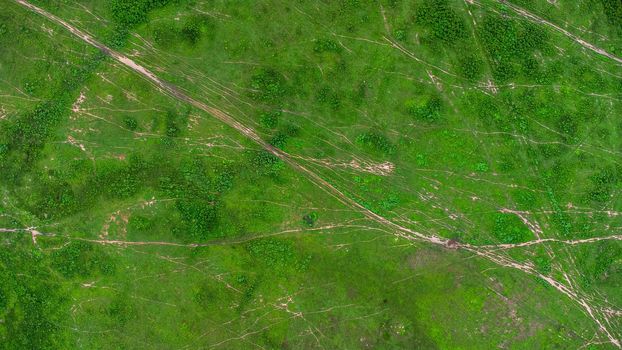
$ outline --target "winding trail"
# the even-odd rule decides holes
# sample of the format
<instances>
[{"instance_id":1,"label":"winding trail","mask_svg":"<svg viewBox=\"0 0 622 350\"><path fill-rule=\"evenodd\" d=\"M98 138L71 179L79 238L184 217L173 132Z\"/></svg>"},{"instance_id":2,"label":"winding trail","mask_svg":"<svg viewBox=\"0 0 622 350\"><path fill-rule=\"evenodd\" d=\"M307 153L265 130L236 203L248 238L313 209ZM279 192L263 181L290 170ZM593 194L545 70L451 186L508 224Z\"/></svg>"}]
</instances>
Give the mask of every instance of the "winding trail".
<instances>
[{"instance_id":1,"label":"winding trail","mask_svg":"<svg viewBox=\"0 0 622 350\"><path fill-rule=\"evenodd\" d=\"M480 247L453 241L434 235L426 235L395 223L371 211L346 195L320 176L297 161L287 153L271 145L265 141L252 129L244 125L222 110L199 101L191 97L175 86L161 79L149 70L122 54L101 43L88 34L76 28L60 18L24 0L14 0L19 4L57 24L62 26L73 34L147 79L166 94L185 102L211 115L236 130L279 159L303 175L317 187L333 197L343 204L359 212L367 218L392 230L395 236L411 241L425 242L446 247L464 249L502 266L522 271L530 275L540 278L581 306L586 313L597 325L599 330L606 336L610 343L621 349L622 345L618 337L611 328L607 315L597 313L598 308L591 305L586 298L582 298L576 291L548 276L543 275L536 271L532 266L515 262L508 257L497 253L485 247ZM122 244L121 241L108 242L95 240L92 242L112 244ZM165 242L156 242L160 244Z\"/></svg>"},{"instance_id":2,"label":"winding trail","mask_svg":"<svg viewBox=\"0 0 622 350\"><path fill-rule=\"evenodd\" d=\"M594 237L585 239L569 240L562 240L554 238L539 238L535 240L527 241L522 243L508 244L483 245L477 247L484 248L507 249L526 247L539 244L548 243L558 243L568 245L576 245L589 243L593 243L601 241L617 240L622 241L622 235L609 235L611 236L598 237Z\"/></svg>"}]
</instances>

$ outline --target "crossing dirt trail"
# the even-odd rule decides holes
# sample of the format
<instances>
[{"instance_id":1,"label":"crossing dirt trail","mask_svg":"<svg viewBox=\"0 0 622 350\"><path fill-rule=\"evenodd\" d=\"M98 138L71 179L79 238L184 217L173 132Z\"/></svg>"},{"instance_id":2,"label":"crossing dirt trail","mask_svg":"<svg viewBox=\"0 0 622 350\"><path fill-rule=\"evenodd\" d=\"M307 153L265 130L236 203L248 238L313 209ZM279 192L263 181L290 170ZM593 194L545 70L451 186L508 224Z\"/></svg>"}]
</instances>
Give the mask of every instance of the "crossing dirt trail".
<instances>
[{"instance_id":1,"label":"crossing dirt trail","mask_svg":"<svg viewBox=\"0 0 622 350\"><path fill-rule=\"evenodd\" d=\"M461 249L468 251L504 267L516 269L541 279L579 305L596 324L598 328L611 344L622 349L622 345L619 340L620 336L610 322L609 315L599 311L601 309L591 305L591 298L584 297L572 288L538 272L531 265L515 262L506 255L497 253L488 247L480 247L453 241L434 235L427 235L400 225L371 211L346 195L320 176L283 151L266 142L251 128L244 125L227 113L213 106L208 105L191 97L175 86L161 79L148 69L122 54L108 47L95 39L90 35L76 28L60 18L24 0L14 0L19 4L63 27L76 36L142 76L168 95L185 102L207 113L236 130L301 174L316 186L342 203L388 229L396 236L410 241L425 242L436 245Z\"/></svg>"}]
</instances>

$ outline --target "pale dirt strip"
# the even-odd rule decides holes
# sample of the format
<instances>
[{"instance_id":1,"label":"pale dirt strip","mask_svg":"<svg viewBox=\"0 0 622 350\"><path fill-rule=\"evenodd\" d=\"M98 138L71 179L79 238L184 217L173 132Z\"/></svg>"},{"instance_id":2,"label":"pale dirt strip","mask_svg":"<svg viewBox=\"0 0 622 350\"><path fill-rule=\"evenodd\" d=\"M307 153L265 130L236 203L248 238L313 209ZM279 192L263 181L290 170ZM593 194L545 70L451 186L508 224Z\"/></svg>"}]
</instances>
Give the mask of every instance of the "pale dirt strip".
<instances>
[{"instance_id":1,"label":"pale dirt strip","mask_svg":"<svg viewBox=\"0 0 622 350\"><path fill-rule=\"evenodd\" d=\"M546 243L556 243L568 245L575 245L591 243L602 241L617 240L622 241L622 235L610 235L610 236L587 238L585 239L567 240L563 240L552 238L541 238L521 243L509 244L482 245L477 247L482 248L507 249L519 248Z\"/></svg>"}]
</instances>

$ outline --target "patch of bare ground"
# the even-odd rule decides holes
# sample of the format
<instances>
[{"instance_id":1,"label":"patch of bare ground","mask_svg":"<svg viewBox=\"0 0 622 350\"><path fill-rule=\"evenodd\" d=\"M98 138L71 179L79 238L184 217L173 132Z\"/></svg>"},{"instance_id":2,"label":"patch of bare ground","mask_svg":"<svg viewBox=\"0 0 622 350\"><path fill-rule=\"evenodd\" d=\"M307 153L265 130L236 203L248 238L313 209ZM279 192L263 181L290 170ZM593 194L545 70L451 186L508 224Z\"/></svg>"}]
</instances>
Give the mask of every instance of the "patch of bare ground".
<instances>
[{"instance_id":1,"label":"patch of bare ground","mask_svg":"<svg viewBox=\"0 0 622 350\"><path fill-rule=\"evenodd\" d=\"M503 283L491 276L488 288L494 295L485 300L482 312L495 318L497 323L496 325L505 330L505 340L497 346L501 349L512 348L512 343L523 341L533 336L544 327L541 323L534 319L526 320L519 315L519 306L522 299L528 297L528 291L523 291L515 295L508 296ZM481 327L480 331L485 336L489 331L489 327Z\"/></svg>"}]
</instances>

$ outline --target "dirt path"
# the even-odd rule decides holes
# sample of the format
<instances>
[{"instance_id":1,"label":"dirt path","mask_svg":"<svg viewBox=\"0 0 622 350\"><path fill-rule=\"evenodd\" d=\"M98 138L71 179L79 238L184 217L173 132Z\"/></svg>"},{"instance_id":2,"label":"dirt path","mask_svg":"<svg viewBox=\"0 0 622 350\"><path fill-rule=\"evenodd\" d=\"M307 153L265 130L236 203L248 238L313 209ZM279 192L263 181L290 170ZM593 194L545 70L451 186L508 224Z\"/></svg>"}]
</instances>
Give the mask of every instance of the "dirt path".
<instances>
[{"instance_id":1,"label":"dirt path","mask_svg":"<svg viewBox=\"0 0 622 350\"><path fill-rule=\"evenodd\" d=\"M161 79L149 70L122 54L113 50L96 40L88 34L74 27L60 18L23 0L14 0L18 3L56 23L64 27L73 34L139 74L151 82L168 95L186 102L199 109L211 115L239 132L253 141L262 148L280 159L285 163L303 175L316 186L330 195L346 206L356 210L369 219L391 229L395 236L411 241L419 241L447 247L464 249L500 265L506 267L520 270L526 273L540 278L559 291L580 305L611 343L622 349L621 343L607 325L609 325L609 318L605 315L596 313L596 308L590 305L587 299L583 298L575 291L548 276L541 275L530 266L512 261L509 257L497 253L489 249L456 242L434 235L426 235L395 223L369 210L340 191L316 173L299 163L288 154L264 141L254 130L244 125L222 110L194 99L173 85Z\"/></svg>"},{"instance_id":2,"label":"dirt path","mask_svg":"<svg viewBox=\"0 0 622 350\"><path fill-rule=\"evenodd\" d=\"M508 249L524 247L540 244L547 243L558 243L566 245L577 245L582 244L593 243L601 241L616 240L622 241L622 235L610 235L610 236L587 238L588 239L566 240L562 240L554 238L540 238L533 240L521 243L509 244L501 244L491 245L477 246L483 248L485 247L497 249Z\"/></svg>"}]
</instances>

